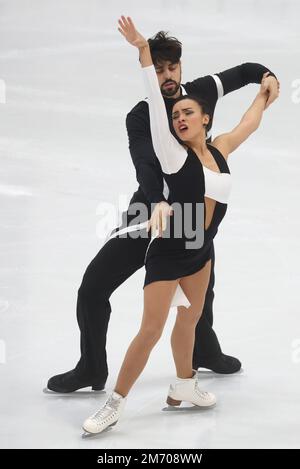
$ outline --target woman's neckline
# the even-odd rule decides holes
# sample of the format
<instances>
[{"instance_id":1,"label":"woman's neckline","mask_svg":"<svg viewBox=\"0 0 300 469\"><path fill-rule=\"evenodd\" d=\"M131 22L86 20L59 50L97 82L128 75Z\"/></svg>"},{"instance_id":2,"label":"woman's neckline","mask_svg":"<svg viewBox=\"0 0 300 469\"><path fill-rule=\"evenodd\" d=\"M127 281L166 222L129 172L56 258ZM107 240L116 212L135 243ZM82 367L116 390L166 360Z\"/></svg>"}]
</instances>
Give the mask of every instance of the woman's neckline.
<instances>
[{"instance_id":1,"label":"woman's neckline","mask_svg":"<svg viewBox=\"0 0 300 469\"><path fill-rule=\"evenodd\" d=\"M200 162L202 166L202 167L211 172L217 174L225 174L221 172L218 164L214 156L208 147L207 148L208 151L212 157L216 164L218 168L218 171L213 170L203 164L203 163L197 154L193 149L188 146L184 145L184 146L187 150L191 150L195 155ZM214 146L212 145L208 144L212 147Z\"/></svg>"}]
</instances>

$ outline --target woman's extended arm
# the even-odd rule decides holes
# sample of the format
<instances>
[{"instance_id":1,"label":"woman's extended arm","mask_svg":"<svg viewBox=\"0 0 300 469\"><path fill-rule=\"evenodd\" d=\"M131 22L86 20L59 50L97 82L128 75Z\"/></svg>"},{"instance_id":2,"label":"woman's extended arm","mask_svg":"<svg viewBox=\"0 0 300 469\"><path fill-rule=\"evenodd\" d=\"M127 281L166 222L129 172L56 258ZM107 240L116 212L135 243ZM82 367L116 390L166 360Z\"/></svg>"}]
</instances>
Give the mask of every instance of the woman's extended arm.
<instances>
[{"instance_id":1,"label":"woman's extended arm","mask_svg":"<svg viewBox=\"0 0 300 469\"><path fill-rule=\"evenodd\" d=\"M145 87L148 97L151 133L153 145L156 155L160 162L163 172L169 174L176 173L183 165L187 157L187 152L183 146L177 141L170 131L168 117L163 98L160 89L155 69L153 63L148 42L143 37L136 29L130 17L126 19L122 16L122 23L119 19L119 23L122 28L118 28L121 33L125 36L126 40L139 49L139 54Z\"/></svg>"},{"instance_id":2,"label":"woman's extended arm","mask_svg":"<svg viewBox=\"0 0 300 469\"><path fill-rule=\"evenodd\" d=\"M269 92L264 90L263 81L262 82L260 90L253 102L242 118L239 124L230 132L219 135L213 140L212 145L219 149L222 154L226 158L259 127L269 96Z\"/></svg>"}]
</instances>

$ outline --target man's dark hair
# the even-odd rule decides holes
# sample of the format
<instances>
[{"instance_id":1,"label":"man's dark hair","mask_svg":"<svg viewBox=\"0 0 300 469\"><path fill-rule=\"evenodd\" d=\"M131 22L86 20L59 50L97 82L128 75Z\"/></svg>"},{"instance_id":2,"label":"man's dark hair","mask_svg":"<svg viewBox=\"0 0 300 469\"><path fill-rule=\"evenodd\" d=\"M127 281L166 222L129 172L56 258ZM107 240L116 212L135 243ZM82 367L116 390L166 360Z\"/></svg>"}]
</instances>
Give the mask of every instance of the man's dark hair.
<instances>
[{"instance_id":1,"label":"man's dark hair","mask_svg":"<svg viewBox=\"0 0 300 469\"><path fill-rule=\"evenodd\" d=\"M168 32L163 31L159 31L154 37L148 39L152 60L155 66L159 65L164 61L169 61L173 64L178 63L180 60L182 52L182 43L178 39L174 37L168 36Z\"/></svg>"}]
</instances>

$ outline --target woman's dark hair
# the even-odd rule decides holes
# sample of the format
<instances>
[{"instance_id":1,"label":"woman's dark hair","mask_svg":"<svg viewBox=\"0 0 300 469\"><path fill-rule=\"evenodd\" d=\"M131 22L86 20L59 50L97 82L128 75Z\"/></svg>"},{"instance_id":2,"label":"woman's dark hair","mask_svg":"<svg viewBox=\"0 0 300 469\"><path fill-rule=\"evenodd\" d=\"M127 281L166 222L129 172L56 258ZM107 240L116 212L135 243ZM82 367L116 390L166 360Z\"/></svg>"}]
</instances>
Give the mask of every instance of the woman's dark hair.
<instances>
[{"instance_id":1,"label":"woman's dark hair","mask_svg":"<svg viewBox=\"0 0 300 469\"><path fill-rule=\"evenodd\" d=\"M154 37L148 39L152 60L155 66L159 64L164 61L169 61L173 64L178 63L180 60L182 52L182 43L178 39L174 37L168 36L168 32L163 31L159 31Z\"/></svg>"},{"instance_id":2,"label":"woman's dark hair","mask_svg":"<svg viewBox=\"0 0 300 469\"><path fill-rule=\"evenodd\" d=\"M174 100L173 106L172 109L176 103L185 99L189 99L193 100L198 103L202 111L202 113L207 114L209 115L210 123L212 119L212 112L208 103L203 99L193 94L185 94L187 95L182 95ZM206 127L210 125L208 124L207 124Z\"/></svg>"}]
</instances>

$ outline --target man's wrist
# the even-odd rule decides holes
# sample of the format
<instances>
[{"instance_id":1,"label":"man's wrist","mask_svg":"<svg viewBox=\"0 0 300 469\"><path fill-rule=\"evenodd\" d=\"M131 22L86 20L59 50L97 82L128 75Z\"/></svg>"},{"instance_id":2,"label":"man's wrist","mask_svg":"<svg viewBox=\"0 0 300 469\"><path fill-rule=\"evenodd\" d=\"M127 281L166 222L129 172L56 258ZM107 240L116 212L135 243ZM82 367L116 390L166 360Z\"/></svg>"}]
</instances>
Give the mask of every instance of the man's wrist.
<instances>
[{"instance_id":1,"label":"man's wrist","mask_svg":"<svg viewBox=\"0 0 300 469\"><path fill-rule=\"evenodd\" d=\"M154 204L159 203L163 201L167 202L167 201L163 194L159 194L157 195L152 197L150 202Z\"/></svg>"},{"instance_id":2,"label":"man's wrist","mask_svg":"<svg viewBox=\"0 0 300 469\"><path fill-rule=\"evenodd\" d=\"M165 200L160 200L162 201L157 202L157 204L167 203L167 204L169 203Z\"/></svg>"},{"instance_id":3,"label":"man's wrist","mask_svg":"<svg viewBox=\"0 0 300 469\"><path fill-rule=\"evenodd\" d=\"M276 76L273 72L269 71L268 70L266 77L266 78L273 77L278 81L277 77Z\"/></svg>"}]
</instances>

